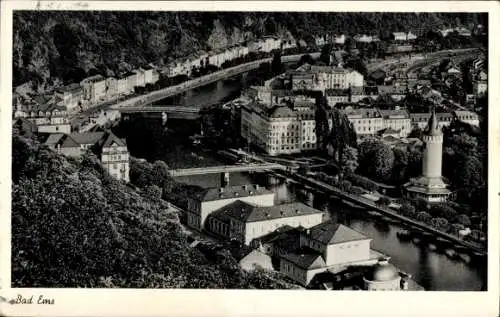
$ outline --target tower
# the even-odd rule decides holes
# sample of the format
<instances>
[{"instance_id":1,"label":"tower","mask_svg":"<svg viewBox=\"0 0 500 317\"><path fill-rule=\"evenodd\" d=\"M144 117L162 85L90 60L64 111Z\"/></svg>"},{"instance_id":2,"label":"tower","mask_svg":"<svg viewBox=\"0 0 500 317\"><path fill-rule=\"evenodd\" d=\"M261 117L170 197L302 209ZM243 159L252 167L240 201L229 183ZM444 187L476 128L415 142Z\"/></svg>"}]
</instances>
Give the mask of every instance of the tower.
<instances>
[{"instance_id":1,"label":"tower","mask_svg":"<svg viewBox=\"0 0 500 317\"><path fill-rule=\"evenodd\" d=\"M442 155L443 133L439 127L434 107L433 109L428 124L424 132L422 140L424 144L422 168L422 175L415 179L411 179L409 183L405 184L406 195L410 198L424 198L428 203L441 202L447 201L451 192L448 188L441 175L442 167Z\"/></svg>"}]
</instances>

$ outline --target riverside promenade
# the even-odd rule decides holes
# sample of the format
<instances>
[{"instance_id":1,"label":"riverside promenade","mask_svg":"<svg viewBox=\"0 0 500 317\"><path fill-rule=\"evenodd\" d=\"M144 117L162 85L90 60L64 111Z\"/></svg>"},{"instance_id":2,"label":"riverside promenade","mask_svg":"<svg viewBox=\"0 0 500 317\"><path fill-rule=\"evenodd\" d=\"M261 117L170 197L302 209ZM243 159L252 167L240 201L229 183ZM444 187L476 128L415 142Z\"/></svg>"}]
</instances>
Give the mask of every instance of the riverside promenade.
<instances>
[{"instance_id":1,"label":"riverside promenade","mask_svg":"<svg viewBox=\"0 0 500 317\"><path fill-rule=\"evenodd\" d=\"M261 64L271 62L273 58L266 58L242 64L231 68L223 69L213 73L190 80L174 86L170 86L162 89L151 92L147 94L131 98L117 103L110 108L117 109L128 107L141 107L184 92L188 90L202 86L246 72L258 68ZM293 55L285 55L281 57L282 63L294 62L299 61L304 54L295 54ZM320 54L318 52L309 54L314 58L318 58Z\"/></svg>"},{"instance_id":2,"label":"riverside promenade","mask_svg":"<svg viewBox=\"0 0 500 317\"><path fill-rule=\"evenodd\" d=\"M488 252L483 248L476 244L464 241L455 236L449 234L436 229L426 224L398 214L386 207L379 206L372 201L366 198L344 192L339 189L320 181L294 173L287 176L294 178L303 183L336 195L337 196L345 200L370 209L392 218L396 219L404 223L430 233L436 236L452 242L476 253L484 257Z\"/></svg>"}]
</instances>

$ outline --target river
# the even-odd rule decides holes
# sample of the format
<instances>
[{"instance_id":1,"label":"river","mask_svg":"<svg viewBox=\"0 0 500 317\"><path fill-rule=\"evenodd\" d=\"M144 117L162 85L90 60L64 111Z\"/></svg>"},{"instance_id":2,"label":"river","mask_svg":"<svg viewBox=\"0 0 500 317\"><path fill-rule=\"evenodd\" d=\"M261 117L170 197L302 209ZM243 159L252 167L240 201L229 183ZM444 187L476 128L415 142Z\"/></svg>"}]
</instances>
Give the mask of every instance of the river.
<instances>
[{"instance_id":1,"label":"river","mask_svg":"<svg viewBox=\"0 0 500 317\"><path fill-rule=\"evenodd\" d=\"M486 265L473 262L469 264L449 258L444 254L430 250L425 246L419 246L409 242L403 242L396 237L396 233L402 229L396 224L381 223L371 218L365 213L354 210L321 194L304 193L304 189L287 183L277 178L260 173L233 173L230 180L231 185L240 185L248 183L255 183L267 187L276 193L276 203L295 201L301 201L320 210L328 210L331 217L372 238L372 248L389 255L393 263L400 269L413 275L414 279L427 290L446 291L478 291L486 288ZM181 120L169 120L167 128L162 127L159 119L141 123L132 129L125 129L125 134L131 155L153 161L157 159L163 160L172 168L178 168L208 165L221 165L225 163L210 152L191 145L188 136L200 131L198 123ZM242 89L248 86L253 79L251 75L239 76L234 80L221 81L197 88L184 94L163 100L160 104L172 104L189 106L214 103L237 97ZM204 187L219 187L219 175L200 175L178 178L179 181ZM144 129L150 132L144 134Z\"/></svg>"},{"instance_id":2,"label":"river","mask_svg":"<svg viewBox=\"0 0 500 317\"><path fill-rule=\"evenodd\" d=\"M402 229L399 225L382 223L371 218L362 212L354 211L340 202L329 198L322 194L307 191L300 185L289 184L273 176L260 173L235 173L230 175L230 185L241 185L249 183L256 183L273 191L276 195L275 203L281 203L295 201L299 201L318 209L328 211L332 218L356 230L373 239L370 247L391 257L391 262L400 269L411 274L416 281L427 290L440 291L480 291L486 282L486 268L476 263L467 264L459 260L453 260L438 251L431 251L425 246L399 240L395 234ZM219 187L219 175L208 175L181 177L177 178L178 181L188 184L194 184L204 187Z\"/></svg>"}]
</instances>

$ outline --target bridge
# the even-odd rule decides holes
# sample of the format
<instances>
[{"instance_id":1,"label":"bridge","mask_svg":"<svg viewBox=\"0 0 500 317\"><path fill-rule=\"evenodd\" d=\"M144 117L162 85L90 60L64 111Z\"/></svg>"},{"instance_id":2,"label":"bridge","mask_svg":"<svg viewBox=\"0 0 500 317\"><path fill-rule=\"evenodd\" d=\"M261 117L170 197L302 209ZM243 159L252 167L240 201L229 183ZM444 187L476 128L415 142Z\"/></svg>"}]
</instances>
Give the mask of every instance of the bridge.
<instances>
[{"instance_id":1,"label":"bridge","mask_svg":"<svg viewBox=\"0 0 500 317\"><path fill-rule=\"evenodd\" d=\"M232 67L220 70L213 73L189 80L174 86L167 87L151 92L147 94L128 99L118 103L111 107L114 109L118 109L126 107L138 107L156 102L168 97L170 97L198 87L203 86L215 82L219 80L226 79L257 68L262 64L271 62L273 58L264 58L264 59L253 61ZM283 63L294 62L299 61L301 56L307 53L302 54L285 55L281 57ZM318 58L320 54L319 52L309 53L314 58Z\"/></svg>"},{"instance_id":2,"label":"bridge","mask_svg":"<svg viewBox=\"0 0 500 317\"><path fill-rule=\"evenodd\" d=\"M478 254L484 257L487 253L486 250L477 244L465 241L455 236L436 229L429 225L401 215L386 207L380 206L366 198L344 192L337 188L320 181L294 173L294 174L288 175L303 183L305 183L313 187L332 193L341 198L347 201L380 213L381 214L396 219L401 222L444 239L450 241L456 245L461 246Z\"/></svg>"},{"instance_id":3,"label":"bridge","mask_svg":"<svg viewBox=\"0 0 500 317\"><path fill-rule=\"evenodd\" d=\"M168 118L179 119L194 119L198 118L201 107L194 107L172 106L148 106L119 108L120 113L126 117L135 114L143 114L143 116L161 117L164 114L166 114Z\"/></svg>"},{"instance_id":4,"label":"bridge","mask_svg":"<svg viewBox=\"0 0 500 317\"><path fill-rule=\"evenodd\" d=\"M283 170L287 169L287 167L283 165L274 163L248 163L250 164L234 165L214 166L208 167L194 168L180 169L170 170L169 172L172 177L187 176L205 174L214 174L219 173L223 174L228 182L228 173L241 172L259 171L270 170L274 170L278 169Z\"/></svg>"}]
</instances>

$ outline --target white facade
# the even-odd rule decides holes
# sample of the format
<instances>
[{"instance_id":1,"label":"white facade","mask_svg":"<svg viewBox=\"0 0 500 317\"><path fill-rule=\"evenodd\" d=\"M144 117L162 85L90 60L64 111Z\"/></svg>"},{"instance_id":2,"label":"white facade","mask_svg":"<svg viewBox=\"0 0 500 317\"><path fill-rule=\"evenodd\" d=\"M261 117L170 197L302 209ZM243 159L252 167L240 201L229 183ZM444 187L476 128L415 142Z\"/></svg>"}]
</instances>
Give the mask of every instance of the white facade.
<instances>
[{"instance_id":1,"label":"white facade","mask_svg":"<svg viewBox=\"0 0 500 317\"><path fill-rule=\"evenodd\" d=\"M129 153L126 145L121 145L117 143L112 143L112 144L102 149L101 160L103 166L108 172L111 176L119 180L122 180L129 183Z\"/></svg>"},{"instance_id":2,"label":"white facade","mask_svg":"<svg viewBox=\"0 0 500 317\"><path fill-rule=\"evenodd\" d=\"M267 193L265 194L256 194L252 196L236 197L230 198L226 198L210 201L198 201L191 198L188 202L188 226L199 230L204 228L207 217L214 211L219 209L232 203L238 200L259 205L260 206L274 206L274 193Z\"/></svg>"}]
</instances>

